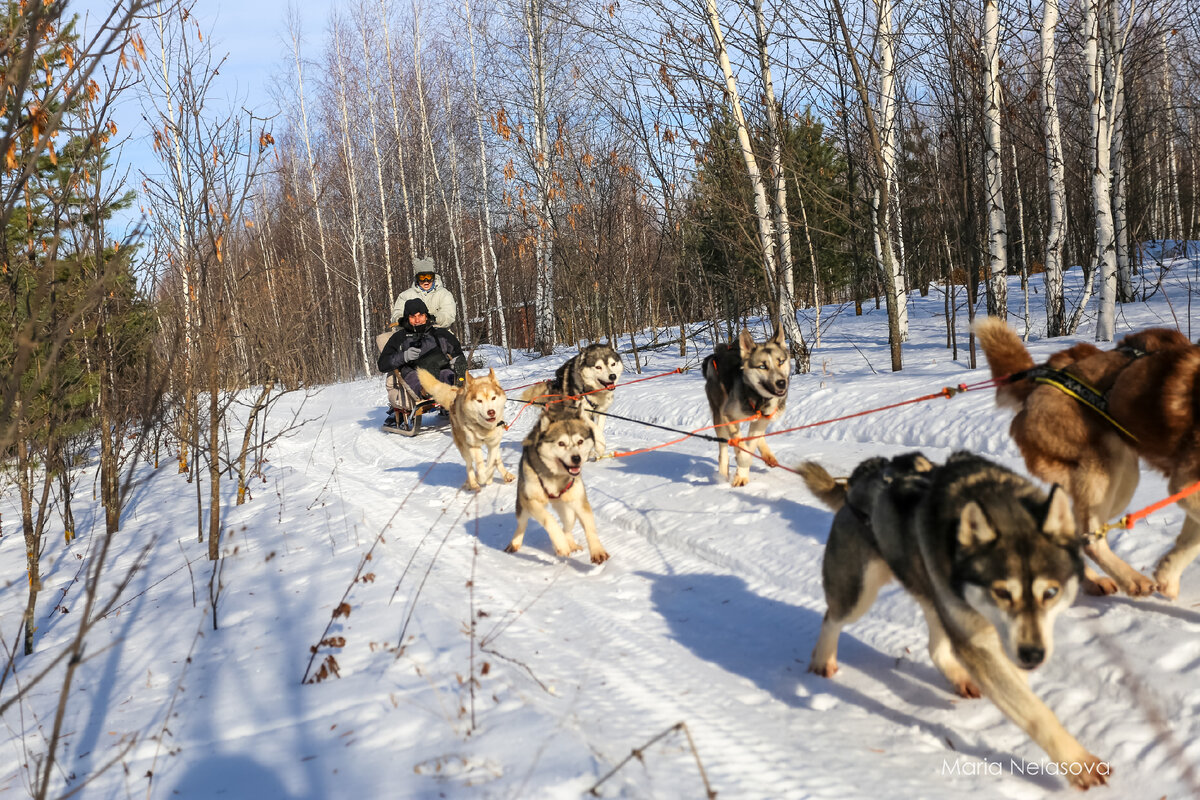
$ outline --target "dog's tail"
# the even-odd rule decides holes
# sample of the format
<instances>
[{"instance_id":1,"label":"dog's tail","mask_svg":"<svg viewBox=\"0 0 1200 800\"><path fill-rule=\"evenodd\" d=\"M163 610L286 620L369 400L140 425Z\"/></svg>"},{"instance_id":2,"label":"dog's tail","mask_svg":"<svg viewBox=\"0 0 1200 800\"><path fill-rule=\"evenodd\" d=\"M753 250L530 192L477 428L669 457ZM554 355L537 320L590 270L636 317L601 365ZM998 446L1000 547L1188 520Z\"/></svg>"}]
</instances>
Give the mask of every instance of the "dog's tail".
<instances>
[{"instance_id":1,"label":"dog's tail","mask_svg":"<svg viewBox=\"0 0 1200 800\"><path fill-rule=\"evenodd\" d=\"M827 470L816 462L808 461L799 465L796 470L801 476L810 492L814 494L822 503L834 511L840 510L845 503L847 492L847 482L837 480L830 475Z\"/></svg>"},{"instance_id":2,"label":"dog's tail","mask_svg":"<svg viewBox=\"0 0 1200 800\"><path fill-rule=\"evenodd\" d=\"M1003 378L1033 367L1035 363L1018 334L1002 320L994 317L986 317L975 322L973 329L987 360L993 379ZM1020 380L997 386L996 405L1020 406L1036 386L1032 380Z\"/></svg>"},{"instance_id":3,"label":"dog's tail","mask_svg":"<svg viewBox=\"0 0 1200 800\"><path fill-rule=\"evenodd\" d=\"M439 381L433 374L422 368L418 368L417 373L420 384L438 404L448 409L453 405L459 389Z\"/></svg>"},{"instance_id":4,"label":"dog's tail","mask_svg":"<svg viewBox=\"0 0 1200 800\"><path fill-rule=\"evenodd\" d=\"M525 402L530 402L541 398L550 393L551 385L549 381L541 381L530 386L525 389L520 396L520 399Z\"/></svg>"}]
</instances>

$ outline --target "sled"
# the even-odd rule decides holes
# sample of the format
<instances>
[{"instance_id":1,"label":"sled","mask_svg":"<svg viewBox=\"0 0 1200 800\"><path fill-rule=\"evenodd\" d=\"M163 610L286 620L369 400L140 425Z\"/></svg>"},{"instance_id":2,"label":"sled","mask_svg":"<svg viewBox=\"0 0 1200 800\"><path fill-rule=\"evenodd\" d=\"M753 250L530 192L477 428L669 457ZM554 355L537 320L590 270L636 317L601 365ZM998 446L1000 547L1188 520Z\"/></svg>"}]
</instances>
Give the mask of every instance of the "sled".
<instances>
[{"instance_id":1,"label":"sled","mask_svg":"<svg viewBox=\"0 0 1200 800\"><path fill-rule=\"evenodd\" d=\"M421 400L415 402L410 409L392 407L389 411L389 416L394 420L396 424L386 424L380 427L383 432L413 437L419 434L422 429L422 418L428 414L439 414L444 413L444 408L432 400Z\"/></svg>"}]
</instances>

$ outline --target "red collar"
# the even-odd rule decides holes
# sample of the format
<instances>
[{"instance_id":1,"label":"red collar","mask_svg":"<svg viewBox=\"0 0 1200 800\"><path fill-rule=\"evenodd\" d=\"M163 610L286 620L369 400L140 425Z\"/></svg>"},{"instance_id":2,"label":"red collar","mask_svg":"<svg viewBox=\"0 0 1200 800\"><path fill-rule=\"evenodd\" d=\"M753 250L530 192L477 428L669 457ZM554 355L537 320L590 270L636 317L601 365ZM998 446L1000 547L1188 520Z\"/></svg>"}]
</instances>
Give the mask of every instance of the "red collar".
<instances>
[{"instance_id":1,"label":"red collar","mask_svg":"<svg viewBox=\"0 0 1200 800\"><path fill-rule=\"evenodd\" d=\"M551 493L545 484L540 475L538 475L539 483L549 499L557 499L567 492L573 485L574 481L574 477L572 476L562 490L557 494Z\"/></svg>"}]
</instances>

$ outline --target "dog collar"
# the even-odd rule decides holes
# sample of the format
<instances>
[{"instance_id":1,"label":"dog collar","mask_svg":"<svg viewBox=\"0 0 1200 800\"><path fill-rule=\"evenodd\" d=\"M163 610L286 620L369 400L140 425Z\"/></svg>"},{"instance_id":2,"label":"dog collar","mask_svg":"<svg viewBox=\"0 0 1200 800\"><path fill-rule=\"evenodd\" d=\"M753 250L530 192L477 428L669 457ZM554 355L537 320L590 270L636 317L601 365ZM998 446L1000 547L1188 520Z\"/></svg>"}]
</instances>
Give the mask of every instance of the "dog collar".
<instances>
[{"instance_id":1,"label":"dog collar","mask_svg":"<svg viewBox=\"0 0 1200 800\"><path fill-rule=\"evenodd\" d=\"M540 475L538 477L539 483L549 499L557 499L567 492L573 485L575 478L572 476L562 490L558 494L551 493L549 489L546 486Z\"/></svg>"}]
</instances>

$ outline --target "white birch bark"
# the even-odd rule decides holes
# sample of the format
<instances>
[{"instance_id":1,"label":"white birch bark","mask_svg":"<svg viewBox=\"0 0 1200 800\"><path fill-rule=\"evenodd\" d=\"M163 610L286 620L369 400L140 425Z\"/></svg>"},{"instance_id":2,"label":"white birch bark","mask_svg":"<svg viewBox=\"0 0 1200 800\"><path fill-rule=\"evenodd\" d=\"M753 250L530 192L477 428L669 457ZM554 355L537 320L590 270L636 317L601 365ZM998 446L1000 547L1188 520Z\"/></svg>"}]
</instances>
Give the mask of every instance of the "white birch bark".
<instances>
[{"instance_id":1,"label":"white birch bark","mask_svg":"<svg viewBox=\"0 0 1200 800\"><path fill-rule=\"evenodd\" d=\"M749 182L753 192L760 246L769 283L777 286L777 278L774 249L774 233L768 198L759 166L751 145L748 126L743 112L739 93L722 32L715 0L706 0L706 8L715 56L725 80L725 96L734 120L737 135Z\"/></svg>"},{"instance_id":2,"label":"white birch bark","mask_svg":"<svg viewBox=\"0 0 1200 800\"><path fill-rule=\"evenodd\" d=\"M524 0L523 21L527 42L530 89L533 103L534 157L538 210L534 233L536 269L534 344L543 354L549 354L556 342L554 285L553 242L551 227L551 152L548 133L546 83L545 36L542 0Z\"/></svg>"},{"instance_id":3,"label":"white birch bark","mask_svg":"<svg viewBox=\"0 0 1200 800\"><path fill-rule=\"evenodd\" d=\"M1023 317L1024 321L1023 338L1028 339L1030 327L1028 264L1024 218L1023 200L1020 179L1020 174L1017 159L1017 150L1014 142L1010 142L1013 169L1014 183L1013 189L1017 208L1018 242L1021 267L1021 284L1023 304Z\"/></svg>"},{"instance_id":4,"label":"white birch bark","mask_svg":"<svg viewBox=\"0 0 1200 800\"><path fill-rule=\"evenodd\" d=\"M341 38L341 23L335 20L331 26L336 69L335 80L343 154L345 162L348 197L350 201L350 257L354 272L359 321L359 334L358 341L364 372L368 374L373 373L375 365L368 352L368 338L373 343L374 337L368 334L367 309L369 305L369 285L365 278L362 248L361 206L357 173L355 169L355 155L350 135L351 121L347 98L348 77L344 65Z\"/></svg>"},{"instance_id":5,"label":"white birch bark","mask_svg":"<svg viewBox=\"0 0 1200 800\"><path fill-rule=\"evenodd\" d=\"M424 78L421 54L422 43L420 22L421 18L420 7L416 1L413 6L413 51L414 73L418 102L418 114L427 157L437 190L441 200L451 247L451 255L457 279L460 286L460 307L458 317L462 324L463 338L470 341L469 319L470 315L467 306L460 257L460 250L452 207L441 173L433 139L432 129L424 93Z\"/></svg>"},{"instance_id":6,"label":"white birch bark","mask_svg":"<svg viewBox=\"0 0 1200 800\"><path fill-rule=\"evenodd\" d=\"M1100 22L1101 27L1105 96L1108 107L1107 114L1110 130L1111 199L1113 207L1114 243L1117 268L1118 300L1125 301L1133 298L1131 270L1128 248L1127 206L1124 155L1124 111L1125 99L1123 66L1127 33L1120 26L1120 4L1114 0L1104 0Z\"/></svg>"},{"instance_id":7,"label":"white birch bark","mask_svg":"<svg viewBox=\"0 0 1200 800\"><path fill-rule=\"evenodd\" d=\"M1170 207L1169 218L1173 226L1168 237L1178 240L1184 238L1184 233L1181 209L1179 183L1176 161L1175 138L1175 114L1169 56L1168 37L1170 32L1164 31L1162 35L1162 65L1161 84L1163 108L1162 119L1155 121L1162 126L1165 140L1167 183L1167 196Z\"/></svg>"},{"instance_id":8,"label":"white birch bark","mask_svg":"<svg viewBox=\"0 0 1200 800\"><path fill-rule=\"evenodd\" d=\"M755 27L761 79L764 89L766 114L772 140L771 145L770 167L774 185L774 224L779 250L778 315L789 344L793 369L798 373L807 373L810 367L808 350L796 319L796 310L790 225L787 207L786 177L782 161L784 131L776 105L768 48L767 31L761 0L754 0Z\"/></svg>"},{"instance_id":9,"label":"white birch bark","mask_svg":"<svg viewBox=\"0 0 1200 800\"><path fill-rule=\"evenodd\" d=\"M889 292L894 292L896 298L895 309L897 327L901 343L908 340L907 282L902 259L897 251L903 249L894 243L893 232L896 222L892 213L897 204L899 129L898 125L895 54L897 36L893 22L894 11L890 0L876 0L880 82L879 97L880 152L883 171L879 180L886 183L886 193L877 188L873 196L873 203L877 210L875 219L879 221L874 230L874 241L877 266L884 275Z\"/></svg>"},{"instance_id":10,"label":"white birch bark","mask_svg":"<svg viewBox=\"0 0 1200 800\"><path fill-rule=\"evenodd\" d=\"M322 216L322 205L318 190L314 158L305 102L303 68L300 53L300 39L297 18L289 18L294 60L297 74L297 96L300 106L301 132L305 147L306 163L312 196L312 204L316 219L317 234L320 250L322 275L324 279L327 302L332 305L335 296L333 292L324 226ZM331 367L341 375L341 360L337 354L339 337L334 324L335 333L330 337L330 347Z\"/></svg>"},{"instance_id":11,"label":"white birch bark","mask_svg":"<svg viewBox=\"0 0 1200 800\"><path fill-rule=\"evenodd\" d=\"M1084 67L1087 74L1090 130L1090 154L1092 162L1092 194L1095 250L1093 275L1099 284L1099 304L1096 332L1097 341L1110 341L1114 335L1117 276L1110 184L1110 131L1104 94L1100 26L1101 0L1084 0ZM1086 293L1072 318L1071 332L1076 330L1087 298Z\"/></svg>"},{"instance_id":12,"label":"white birch bark","mask_svg":"<svg viewBox=\"0 0 1200 800\"><path fill-rule=\"evenodd\" d=\"M483 125L483 111L479 96L477 68L470 0L464 0L468 41L471 64L471 82L473 110L476 123L479 148L480 191L480 235L481 263L484 274L486 320L488 341L495 341L492 329L492 316L488 307L492 301L493 291L500 334L500 342L512 362L508 343L506 318L498 274L498 261L495 251L490 212L490 176Z\"/></svg>"},{"instance_id":13,"label":"white birch bark","mask_svg":"<svg viewBox=\"0 0 1200 800\"><path fill-rule=\"evenodd\" d=\"M1059 0L1045 0L1041 28L1041 62L1040 66L1043 128L1045 138L1047 173L1048 223L1046 233L1044 261L1045 299L1048 336L1059 336L1065 332L1062 255L1066 232L1065 174L1057 96L1057 80L1055 34L1059 16Z\"/></svg>"},{"instance_id":14,"label":"white birch bark","mask_svg":"<svg viewBox=\"0 0 1200 800\"><path fill-rule=\"evenodd\" d=\"M414 230L414 220L410 202L405 164L404 139L404 127L401 120L400 105L395 88L399 81L393 63L389 25L390 8L387 0L380 0L380 16L387 68L387 78L385 82L389 90L392 115L393 136L397 150L397 165L399 170L401 197L406 226L410 257L417 254ZM388 300L394 301L395 295Z\"/></svg>"},{"instance_id":15,"label":"white birch bark","mask_svg":"<svg viewBox=\"0 0 1200 800\"><path fill-rule=\"evenodd\" d=\"M384 267L387 296L389 303L396 297L393 281L393 267L391 253L389 212L383 174L383 161L379 146L377 115L371 66L374 61L369 42L369 22L364 9L360 9L359 24L363 50L363 66L365 77L366 102L369 120L370 138L374 159L380 207L381 233L384 255Z\"/></svg>"},{"instance_id":16,"label":"white birch bark","mask_svg":"<svg viewBox=\"0 0 1200 800\"><path fill-rule=\"evenodd\" d=\"M873 224L876 231L889 231L887 210L891 201L887 176L889 171L884 161L881 133L863 69L860 64L840 0L832 0L832 6L842 37L846 55L854 77L854 88L858 95L865 121L871 156L874 163L881 194L873 209ZM902 348L903 334L900 327L901 314L907 298L898 292L895 280L895 258L890 235L876 236L877 256L882 264L888 313L889 343L892 371L902 370Z\"/></svg>"},{"instance_id":17,"label":"white birch bark","mask_svg":"<svg viewBox=\"0 0 1200 800\"><path fill-rule=\"evenodd\" d=\"M461 210L461 191L459 175L459 162L455 129L453 117L453 108L449 81L443 81L443 96L446 112L446 135L449 159L451 216L448 221L451 231L451 239L454 252L454 263L459 287L460 297L459 306L462 310L459 317L462 327L463 341L469 344L474 341L471 332L467 286L462 265L465 254L465 245L454 232L461 224L463 217Z\"/></svg>"},{"instance_id":18,"label":"white birch bark","mask_svg":"<svg viewBox=\"0 0 1200 800\"><path fill-rule=\"evenodd\" d=\"M1001 122L1000 117L1001 95L999 75L999 45L1000 23L998 0L985 0L982 44L985 144L985 187L988 216L988 273L989 277L988 314L1007 319L1007 234L1003 195L1003 171L1001 155Z\"/></svg>"}]
</instances>

